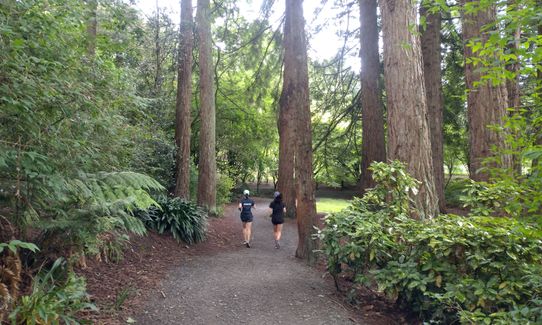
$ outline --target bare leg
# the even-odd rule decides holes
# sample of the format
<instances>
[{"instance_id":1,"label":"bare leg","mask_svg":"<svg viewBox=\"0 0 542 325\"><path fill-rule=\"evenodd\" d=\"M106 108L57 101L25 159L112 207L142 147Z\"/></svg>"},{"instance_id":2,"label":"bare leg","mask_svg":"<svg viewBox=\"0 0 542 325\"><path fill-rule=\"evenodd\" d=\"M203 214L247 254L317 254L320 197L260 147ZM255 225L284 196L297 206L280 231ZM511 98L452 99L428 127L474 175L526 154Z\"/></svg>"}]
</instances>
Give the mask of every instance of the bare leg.
<instances>
[{"instance_id":1,"label":"bare leg","mask_svg":"<svg viewBox=\"0 0 542 325\"><path fill-rule=\"evenodd\" d=\"M250 242L251 238L251 230L252 222L247 222L246 225L246 241L249 242Z\"/></svg>"},{"instance_id":2,"label":"bare leg","mask_svg":"<svg viewBox=\"0 0 542 325\"><path fill-rule=\"evenodd\" d=\"M243 237L245 244L248 240L247 233L248 225L247 227L247 222L243 222Z\"/></svg>"},{"instance_id":3,"label":"bare leg","mask_svg":"<svg viewBox=\"0 0 542 325\"><path fill-rule=\"evenodd\" d=\"M281 224L279 224L274 227L276 227L276 231L275 238L277 241L280 241L281 238L282 228L283 225Z\"/></svg>"}]
</instances>

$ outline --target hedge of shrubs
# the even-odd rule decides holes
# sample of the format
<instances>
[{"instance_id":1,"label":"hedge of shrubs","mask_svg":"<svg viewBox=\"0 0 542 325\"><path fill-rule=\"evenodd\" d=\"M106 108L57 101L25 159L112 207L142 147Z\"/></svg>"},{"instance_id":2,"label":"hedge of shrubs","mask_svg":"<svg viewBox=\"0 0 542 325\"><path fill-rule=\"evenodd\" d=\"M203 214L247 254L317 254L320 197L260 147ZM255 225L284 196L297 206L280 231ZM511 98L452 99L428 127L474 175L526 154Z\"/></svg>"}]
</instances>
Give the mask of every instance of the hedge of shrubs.
<instances>
[{"instance_id":1,"label":"hedge of shrubs","mask_svg":"<svg viewBox=\"0 0 542 325\"><path fill-rule=\"evenodd\" d=\"M379 184L362 198L354 200L351 207L339 213L328 215L325 220L326 226L319 234L330 273L335 276L342 272L348 272L355 282L385 293L389 298L419 314L422 320L431 323L446 323L459 322L465 324L542 324L542 230L535 224L528 224L512 218L477 216L444 215L428 220L415 220L409 217L413 209L408 193L416 187L417 181L408 175L401 164L395 162L390 164L373 164L373 174Z\"/></svg>"}]
</instances>

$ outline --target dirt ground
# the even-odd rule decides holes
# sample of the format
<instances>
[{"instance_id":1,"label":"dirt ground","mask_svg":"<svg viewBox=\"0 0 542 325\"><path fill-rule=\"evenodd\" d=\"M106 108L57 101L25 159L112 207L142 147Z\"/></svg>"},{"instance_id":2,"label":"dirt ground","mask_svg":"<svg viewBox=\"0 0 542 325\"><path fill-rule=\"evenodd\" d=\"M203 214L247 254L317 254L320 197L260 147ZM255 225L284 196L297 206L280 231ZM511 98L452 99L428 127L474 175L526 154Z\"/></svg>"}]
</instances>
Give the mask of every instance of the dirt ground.
<instances>
[{"instance_id":1,"label":"dirt ground","mask_svg":"<svg viewBox=\"0 0 542 325\"><path fill-rule=\"evenodd\" d=\"M274 249L272 226L268 217L269 199L257 199L253 229L253 248L247 248L241 244L241 225L235 204L226 207L224 217L210 220L209 240L190 247L178 243L168 236L162 236L152 233L142 238L135 238L123 261L116 264L92 263L82 272L87 278L88 290L101 312L85 315L94 324L125 324L132 321L138 324L372 324L406 324L405 317L380 297L369 292L358 290L353 294L338 293L323 267L310 268L294 257L297 240L296 222L290 220L285 224L280 249Z\"/></svg>"}]
</instances>

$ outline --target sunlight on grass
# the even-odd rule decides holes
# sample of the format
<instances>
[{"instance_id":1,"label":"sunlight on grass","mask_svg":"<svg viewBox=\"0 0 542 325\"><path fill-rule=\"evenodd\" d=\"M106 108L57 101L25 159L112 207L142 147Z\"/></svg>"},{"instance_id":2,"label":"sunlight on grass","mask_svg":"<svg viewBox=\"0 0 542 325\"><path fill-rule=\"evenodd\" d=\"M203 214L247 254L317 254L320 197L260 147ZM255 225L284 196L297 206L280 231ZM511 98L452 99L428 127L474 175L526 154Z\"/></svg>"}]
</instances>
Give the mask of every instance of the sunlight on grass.
<instances>
[{"instance_id":1,"label":"sunlight on grass","mask_svg":"<svg viewBox=\"0 0 542 325\"><path fill-rule=\"evenodd\" d=\"M349 205L349 201L344 199L322 198L317 198L317 203L316 201L317 208L317 212L320 213L327 213L336 212L340 211L345 208Z\"/></svg>"}]
</instances>

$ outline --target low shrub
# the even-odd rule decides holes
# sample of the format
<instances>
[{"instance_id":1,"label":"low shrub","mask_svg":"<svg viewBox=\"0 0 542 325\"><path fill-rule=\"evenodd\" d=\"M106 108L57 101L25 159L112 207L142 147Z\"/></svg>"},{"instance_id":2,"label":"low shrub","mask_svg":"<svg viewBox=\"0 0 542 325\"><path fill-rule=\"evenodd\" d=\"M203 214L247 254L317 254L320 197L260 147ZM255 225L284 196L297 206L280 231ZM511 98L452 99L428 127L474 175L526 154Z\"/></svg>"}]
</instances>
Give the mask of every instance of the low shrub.
<instances>
[{"instance_id":1,"label":"low shrub","mask_svg":"<svg viewBox=\"0 0 542 325\"><path fill-rule=\"evenodd\" d=\"M463 207L463 202L461 198L464 196L467 187L471 182L467 179L452 179L446 186L444 190L446 205L450 207Z\"/></svg>"},{"instance_id":2,"label":"low shrub","mask_svg":"<svg viewBox=\"0 0 542 325\"><path fill-rule=\"evenodd\" d=\"M542 322L542 230L537 226L509 218L479 216L463 217L452 215L443 215L433 219L421 221L410 219L408 211L413 208L407 195L398 195L401 191L406 194L413 189L403 185L413 183L403 168L394 163L390 166L381 164L373 165L374 173L380 177L378 185L361 199L355 199L351 207L341 212L328 215L325 219L325 227L318 235L322 242L330 273L334 276L347 271L356 283L384 292L389 298L418 313L423 320L433 323L450 323L459 321L464 324L476 323L497 324L536 324Z\"/></svg>"},{"instance_id":3,"label":"low shrub","mask_svg":"<svg viewBox=\"0 0 542 325\"><path fill-rule=\"evenodd\" d=\"M235 186L235 182L232 178L225 174L219 174L217 185L217 206L221 207L226 204L231 203L233 198L232 195L232 191Z\"/></svg>"},{"instance_id":4,"label":"low shrub","mask_svg":"<svg viewBox=\"0 0 542 325\"><path fill-rule=\"evenodd\" d=\"M21 297L12 313L8 316L13 324L26 324L30 325L39 324L79 324L75 316L77 312L84 310L96 310L95 306L89 302L88 296L86 292L86 285L83 277L79 277L68 268L65 260L60 258L55 261L50 269L39 273L33 281L31 294Z\"/></svg>"},{"instance_id":5,"label":"low shrub","mask_svg":"<svg viewBox=\"0 0 542 325\"><path fill-rule=\"evenodd\" d=\"M205 239L207 227L207 214L202 209L192 202L182 200L179 198L173 198L165 196L159 196L156 200L159 206L153 205L146 210L140 210L135 213L145 224L149 228L154 230L161 234L169 231L176 240L180 240L186 243L191 244L203 241Z\"/></svg>"}]
</instances>

